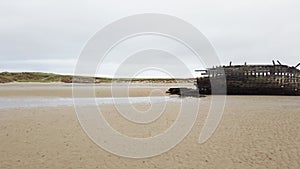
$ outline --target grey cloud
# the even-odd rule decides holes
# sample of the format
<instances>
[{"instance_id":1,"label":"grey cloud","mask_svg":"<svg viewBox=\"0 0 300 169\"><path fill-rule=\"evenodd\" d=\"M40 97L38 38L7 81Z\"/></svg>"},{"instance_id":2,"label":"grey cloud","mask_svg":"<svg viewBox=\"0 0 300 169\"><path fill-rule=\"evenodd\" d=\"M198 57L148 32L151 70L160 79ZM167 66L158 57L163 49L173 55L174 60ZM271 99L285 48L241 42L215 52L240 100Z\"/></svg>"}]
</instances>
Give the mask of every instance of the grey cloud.
<instances>
[{"instance_id":1,"label":"grey cloud","mask_svg":"<svg viewBox=\"0 0 300 169\"><path fill-rule=\"evenodd\" d=\"M45 71L63 73L68 73L73 72L74 66L82 48L87 41L94 33L105 25L119 18L139 13L154 12L169 14L184 19L192 24L205 34L215 47L218 52L222 63L226 64L230 61L237 63L242 63L246 61L249 63L269 63L273 59L278 59L287 64L294 65L300 61L300 50L299 46L300 38L300 24L297 17L300 16L300 12L298 9L300 2L296 0L274 1L249 0L241 1L236 0L222 1L217 0L207 1L173 1L169 0L165 1L144 1L130 0L125 2L115 0L109 1L71 1L65 0L57 1L43 0L45 1L33 0L23 1L13 0L0 2L0 71L27 71L31 70L38 71ZM63 62L65 64L54 66L54 63L48 60L54 60ZM110 69L105 68L105 74L109 76ZM29 64L33 60L39 60L39 64L35 63ZM190 63L191 70L198 66ZM117 64L115 60L108 64ZM72 61L64 62L67 59ZM179 53L185 56L185 53Z\"/></svg>"}]
</instances>

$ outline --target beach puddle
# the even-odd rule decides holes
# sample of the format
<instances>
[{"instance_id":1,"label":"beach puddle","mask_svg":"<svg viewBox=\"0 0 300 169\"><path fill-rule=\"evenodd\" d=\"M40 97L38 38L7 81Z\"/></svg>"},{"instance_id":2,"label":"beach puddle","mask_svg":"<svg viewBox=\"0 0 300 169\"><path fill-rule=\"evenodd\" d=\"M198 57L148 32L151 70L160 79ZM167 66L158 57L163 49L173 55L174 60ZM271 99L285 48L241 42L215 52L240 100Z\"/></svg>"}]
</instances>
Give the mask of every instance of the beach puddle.
<instances>
[{"instance_id":1,"label":"beach puddle","mask_svg":"<svg viewBox=\"0 0 300 169\"><path fill-rule=\"evenodd\" d=\"M69 106L73 106L74 104L74 99L72 98L49 98L43 97L21 98L17 98L13 97L11 98L0 98L0 109L21 108L43 107L48 107ZM97 104L97 105L104 104L125 104L146 103L150 103L171 102L180 102L181 99L179 97L159 96L153 96L149 97L119 97L111 98L113 97L93 98L75 98L77 104L81 104L77 106L91 106Z\"/></svg>"}]
</instances>

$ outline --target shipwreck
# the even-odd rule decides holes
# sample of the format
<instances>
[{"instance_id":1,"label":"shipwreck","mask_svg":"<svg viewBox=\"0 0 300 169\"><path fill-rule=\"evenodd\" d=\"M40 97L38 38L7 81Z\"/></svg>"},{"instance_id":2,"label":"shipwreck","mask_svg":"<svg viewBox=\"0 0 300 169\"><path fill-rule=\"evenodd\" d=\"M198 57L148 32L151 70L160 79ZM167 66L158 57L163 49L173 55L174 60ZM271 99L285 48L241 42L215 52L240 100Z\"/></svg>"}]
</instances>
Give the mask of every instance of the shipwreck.
<instances>
[{"instance_id":1,"label":"shipwreck","mask_svg":"<svg viewBox=\"0 0 300 169\"><path fill-rule=\"evenodd\" d=\"M211 68L204 70L195 70L201 73L201 77L196 78L195 84L197 89L191 90L193 89L188 90L185 88L171 88L166 92L171 94L186 95L197 96L215 94L242 95L291 95L300 96L300 70L296 68L300 67L300 63L295 66L290 66L281 64L278 60L277 63L273 60L273 64L267 65L247 65L246 63L243 65L234 65L230 62L229 66L219 66Z\"/></svg>"}]
</instances>

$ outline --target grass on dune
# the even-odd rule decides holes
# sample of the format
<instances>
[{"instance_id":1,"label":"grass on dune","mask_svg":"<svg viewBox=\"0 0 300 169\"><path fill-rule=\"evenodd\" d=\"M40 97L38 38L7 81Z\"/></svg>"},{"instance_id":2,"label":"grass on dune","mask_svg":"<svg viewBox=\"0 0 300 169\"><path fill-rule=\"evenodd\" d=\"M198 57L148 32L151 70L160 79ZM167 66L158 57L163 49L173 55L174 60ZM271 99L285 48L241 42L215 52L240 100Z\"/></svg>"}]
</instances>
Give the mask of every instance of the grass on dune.
<instances>
[{"instance_id":1,"label":"grass on dune","mask_svg":"<svg viewBox=\"0 0 300 169\"><path fill-rule=\"evenodd\" d=\"M54 82L73 83L71 82L82 83L109 83L113 81L120 82L135 82L162 83L173 83L177 81L186 81L191 79L174 79L152 78L138 78L134 79L126 78L120 78L116 79L97 77L91 77L77 76L75 77L71 75L63 75L50 73L36 72L0 72L0 83L19 82L42 82L47 83Z\"/></svg>"}]
</instances>

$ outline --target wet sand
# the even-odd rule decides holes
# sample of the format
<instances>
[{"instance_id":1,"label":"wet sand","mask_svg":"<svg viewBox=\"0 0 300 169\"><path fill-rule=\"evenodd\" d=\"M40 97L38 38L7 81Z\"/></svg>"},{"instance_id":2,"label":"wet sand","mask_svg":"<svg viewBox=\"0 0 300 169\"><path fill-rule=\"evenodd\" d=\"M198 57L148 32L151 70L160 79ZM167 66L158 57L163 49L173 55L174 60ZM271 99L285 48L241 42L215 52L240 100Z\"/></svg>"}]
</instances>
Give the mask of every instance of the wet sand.
<instances>
[{"instance_id":1,"label":"wet sand","mask_svg":"<svg viewBox=\"0 0 300 169\"><path fill-rule=\"evenodd\" d=\"M118 168L192 168L196 169L203 168L291 168L296 169L300 168L300 97L272 96L228 96L222 120L214 135L204 144L198 144L198 138L209 109L211 97L201 98L200 109L197 120L192 130L186 138L174 148L167 152L155 157L142 159L134 159L119 157L105 151L91 141L80 126L73 107L49 107L27 108L0 109L0 168ZM164 114L154 124L144 125L131 123L121 117L113 105L102 105L102 111L108 122L118 131L132 137L149 137L162 132L174 122L179 109L179 103L169 103ZM67 97L58 90L56 95L52 96L54 89L40 91L28 92L31 98L39 95L56 97L62 95ZM15 92L3 94L4 89L2 86L1 97L25 97L28 95ZM137 96L150 94L143 88L132 90ZM140 111L149 108L149 104L137 104L136 106Z\"/></svg>"},{"instance_id":2,"label":"wet sand","mask_svg":"<svg viewBox=\"0 0 300 169\"><path fill-rule=\"evenodd\" d=\"M112 97L112 93L111 90L113 89L115 93L119 93L125 90L129 92L123 96L139 97L144 96L155 95L159 96L164 95L166 90L171 87L194 87L193 84L181 83L174 84L170 83L166 84L160 83L136 83L130 84L126 83L116 84L105 83L101 84L96 84L95 86L86 84L75 84L74 88L79 91L85 92L86 88L95 87L95 97ZM5 84L0 84L0 97L72 97L72 84L58 83L50 83L52 84L46 83L7 83ZM153 90L155 89L159 89L161 91Z\"/></svg>"}]
</instances>

